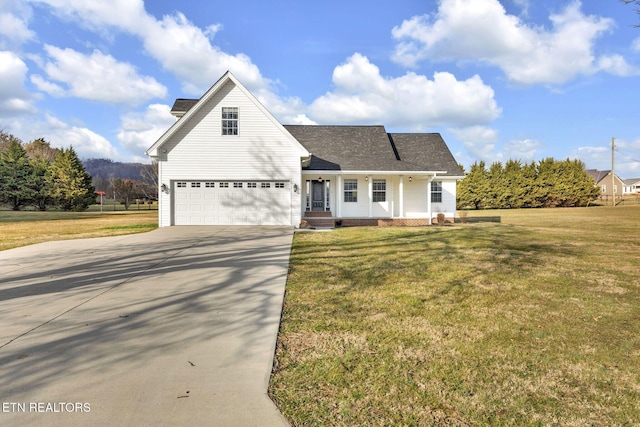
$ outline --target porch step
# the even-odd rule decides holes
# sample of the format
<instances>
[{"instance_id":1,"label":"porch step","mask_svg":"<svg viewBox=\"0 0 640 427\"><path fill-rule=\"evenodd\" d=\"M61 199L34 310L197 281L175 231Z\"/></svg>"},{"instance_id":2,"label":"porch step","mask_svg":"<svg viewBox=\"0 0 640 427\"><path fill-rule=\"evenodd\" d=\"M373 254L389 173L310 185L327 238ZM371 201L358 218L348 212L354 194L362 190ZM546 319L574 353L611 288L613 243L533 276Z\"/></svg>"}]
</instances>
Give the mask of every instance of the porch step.
<instances>
[{"instance_id":1,"label":"porch step","mask_svg":"<svg viewBox=\"0 0 640 427\"><path fill-rule=\"evenodd\" d=\"M332 212L322 211L308 211L306 212L305 213L305 218L329 218L333 216Z\"/></svg>"},{"instance_id":2,"label":"porch step","mask_svg":"<svg viewBox=\"0 0 640 427\"><path fill-rule=\"evenodd\" d=\"M335 226L335 219L330 218L312 217L308 217L304 219L306 219L308 226L315 228L334 228Z\"/></svg>"}]
</instances>

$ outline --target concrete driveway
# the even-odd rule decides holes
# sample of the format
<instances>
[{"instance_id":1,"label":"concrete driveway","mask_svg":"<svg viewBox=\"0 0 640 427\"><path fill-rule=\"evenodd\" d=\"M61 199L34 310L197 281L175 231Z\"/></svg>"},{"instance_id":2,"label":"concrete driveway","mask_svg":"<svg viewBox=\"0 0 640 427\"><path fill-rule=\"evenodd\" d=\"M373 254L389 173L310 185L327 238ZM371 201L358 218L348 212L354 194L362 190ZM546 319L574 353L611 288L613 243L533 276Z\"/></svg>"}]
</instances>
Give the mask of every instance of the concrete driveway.
<instances>
[{"instance_id":1,"label":"concrete driveway","mask_svg":"<svg viewBox=\"0 0 640 427\"><path fill-rule=\"evenodd\" d=\"M0 252L0 426L275 426L288 425L266 394L280 319L293 230L287 227L171 227L137 235L46 243Z\"/></svg>"}]
</instances>

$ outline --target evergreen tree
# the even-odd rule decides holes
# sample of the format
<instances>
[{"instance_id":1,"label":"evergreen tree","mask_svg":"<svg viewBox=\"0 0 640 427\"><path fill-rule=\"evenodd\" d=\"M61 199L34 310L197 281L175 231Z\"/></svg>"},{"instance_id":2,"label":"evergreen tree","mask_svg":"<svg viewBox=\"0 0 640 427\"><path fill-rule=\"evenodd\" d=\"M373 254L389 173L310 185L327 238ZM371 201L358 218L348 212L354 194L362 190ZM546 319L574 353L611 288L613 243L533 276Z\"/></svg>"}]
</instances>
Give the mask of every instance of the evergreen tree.
<instances>
[{"instance_id":1,"label":"evergreen tree","mask_svg":"<svg viewBox=\"0 0 640 427\"><path fill-rule=\"evenodd\" d=\"M489 187L488 188L487 173L484 161L480 161L472 164L469 172L464 179L458 182L457 187L457 202L458 208L463 208L469 206L474 206L477 210L485 206Z\"/></svg>"},{"instance_id":2,"label":"evergreen tree","mask_svg":"<svg viewBox=\"0 0 640 427\"><path fill-rule=\"evenodd\" d=\"M33 184L36 191L33 202L34 207L41 211L46 210L48 206L52 206L54 203L50 186L47 180L47 175L52 164L61 150L51 147L49 143L43 138L39 138L25 145L25 149L32 165L34 174L33 177Z\"/></svg>"},{"instance_id":3,"label":"evergreen tree","mask_svg":"<svg viewBox=\"0 0 640 427\"><path fill-rule=\"evenodd\" d=\"M523 188L527 189L523 192L521 207L526 208L536 208L542 206L541 188L537 184L537 168L536 163L533 161L523 166L522 171Z\"/></svg>"},{"instance_id":4,"label":"evergreen tree","mask_svg":"<svg viewBox=\"0 0 640 427\"><path fill-rule=\"evenodd\" d=\"M9 205L14 211L18 211L22 207L31 203L36 193L33 178L33 169L20 140L14 137L8 138L8 140L0 154L0 203Z\"/></svg>"},{"instance_id":5,"label":"evergreen tree","mask_svg":"<svg viewBox=\"0 0 640 427\"><path fill-rule=\"evenodd\" d=\"M94 188L91 183L91 176L87 173L72 147L61 150L51 166L47 175L47 182L51 189L51 194L56 203L65 211L81 211L87 209L89 205L95 202Z\"/></svg>"},{"instance_id":6,"label":"evergreen tree","mask_svg":"<svg viewBox=\"0 0 640 427\"><path fill-rule=\"evenodd\" d=\"M497 209L502 208L502 205L505 189L503 178L503 168L501 162L493 162L487 173L488 187L486 207Z\"/></svg>"}]
</instances>

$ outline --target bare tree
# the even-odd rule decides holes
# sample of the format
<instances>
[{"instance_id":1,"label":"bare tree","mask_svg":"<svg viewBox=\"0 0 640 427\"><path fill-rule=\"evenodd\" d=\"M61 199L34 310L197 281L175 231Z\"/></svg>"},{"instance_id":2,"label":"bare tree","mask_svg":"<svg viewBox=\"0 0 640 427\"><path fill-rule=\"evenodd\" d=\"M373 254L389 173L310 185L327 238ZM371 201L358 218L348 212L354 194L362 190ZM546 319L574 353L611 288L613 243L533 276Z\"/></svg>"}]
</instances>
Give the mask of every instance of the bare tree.
<instances>
[{"instance_id":1,"label":"bare tree","mask_svg":"<svg viewBox=\"0 0 640 427\"><path fill-rule=\"evenodd\" d=\"M137 190L137 185L135 181L130 179L125 179L123 180L118 178L112 182L114 193L117 197L125 206L125 210L128 210L132 201L135 198Z\"/></svg>"},{"instance_id":2,"label":"bare tree","mask_svg":"<svg viewBox=\"0 0 640 427\"><path fill-rule=\"evenodd\" d=\"M140 172L143 184L140 189L145 195L149 199L157 199L158 193L158 161L152 161L152 164L144 165Z\"/></svg>"},{"instance_id":3,"label":"bare tree","mask_svg":"<svg viewBox=\"0 0 640 427\"><path fill-rule=\"evenodd\" d=\"M621 2L628 5L629 4L634 4L638 6L640 6L640 0L620 0L620 2ZM635 9L636 13L640 14L640 8L637 8ZM640 28L640 24L637 24L633 27Z\"/></svg>"}]
</instances>

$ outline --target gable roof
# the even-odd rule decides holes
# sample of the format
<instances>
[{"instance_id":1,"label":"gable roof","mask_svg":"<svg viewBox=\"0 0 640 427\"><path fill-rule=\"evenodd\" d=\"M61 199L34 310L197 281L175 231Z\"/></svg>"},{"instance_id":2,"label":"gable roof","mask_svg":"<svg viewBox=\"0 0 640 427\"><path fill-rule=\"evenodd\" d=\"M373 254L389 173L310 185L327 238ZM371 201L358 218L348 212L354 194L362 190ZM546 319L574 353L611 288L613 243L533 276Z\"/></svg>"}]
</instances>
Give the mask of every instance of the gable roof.
<instances>
[{"instance_id":1,"label":"gable roof","mask_svg":"<svg viewBox=\"0 0 640 427\"><path fill-rule=\"evenodd\" d=\"M440 134L436 133L410 134L388 134L383 126L333 126L311 125L285 125L286 129L312 154L310 164L302 169L309 170L360 171L439 172L443 176L462 176L463 174Z\"/></svg>"},{"instance_id":2,"label":"gable roof","mask_svg":"<svg viewBox=\"0 0 640 427\"><path fill-rule=\"evenodd\" d=\"M190 109L198 103L198 99L177 98L174 103L171 110L171 114L177 117L181 117Z\"/></svg>"},{"instance_id":3,"label":"gable roof","mask_svg":"<svg viewBox=\"0 0 640 427\"><path fill-rule=\"evenodd\" d=\"M594 169L588 169L590 170L585 170L587 174L593 178L596 184L598 184L604 179L611 174L611 170L604 170L602 171ZM615 176L616 179L622 181L616 174Z\"/></svg>"},{"instance_id":4,"label":"gable roof","mask_svg":"<svg viewBox=\"0 0 640 427\"><path fill-rule=\"evenodd\" d=\"M627 179L623 180L623 182L624 184L629 186L633 185L640 184L640 178L630 178L632 179Z\"/></svg>"},{"instance_id":5,"label":"gable roof","mask_svg":"<svg viewBox=\"0 0 640 427\"><path fill-rule=\"evenodd\" d=\"M146 154L152 157L157 157L159 148L166 142L204 105L223 87L229 82L231 82L246 95L249 100L277 127L289 138L292 143L299 147L301 157L308 157L309 153L306 150L275 118L237 79L231 72L227 71L199 100L179 99L174 104L174 108L184 111L176 122L146 151Z\"/></svg>"},{"instance_id":6,"label":"gable roof","mask_svg":"<svg viewBox=\"0 0 640 427\"><path fill-rule=\"evenodd\" d=\"M593 178L596 184L597 184L608 175L609 175L610 171L611 170L601 171L594 169L588 169L590 170L586 170L586 173Z\"/></svg>"}]
</instances>

